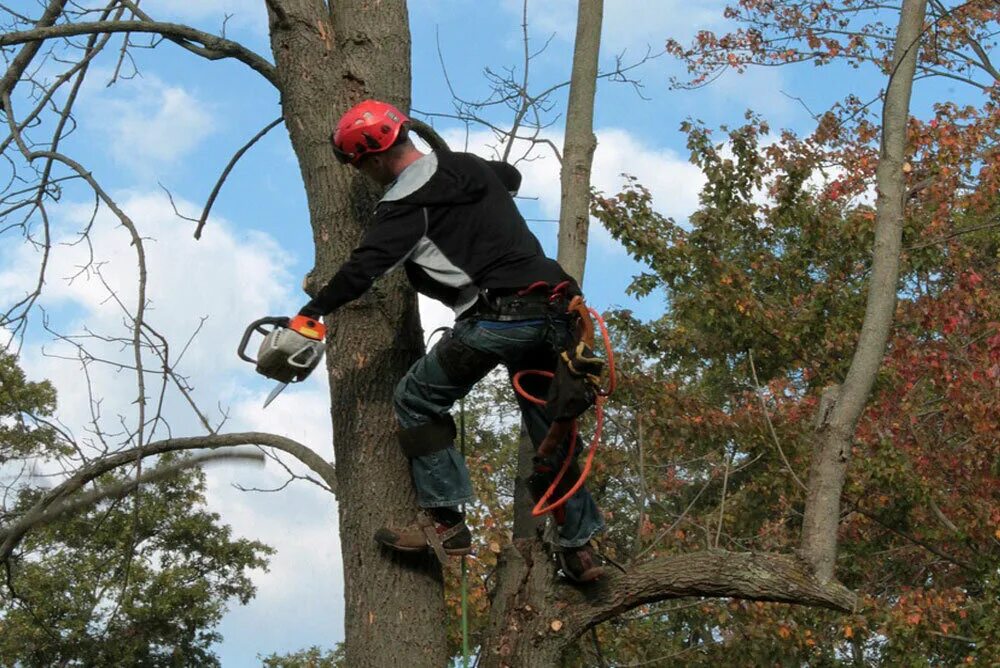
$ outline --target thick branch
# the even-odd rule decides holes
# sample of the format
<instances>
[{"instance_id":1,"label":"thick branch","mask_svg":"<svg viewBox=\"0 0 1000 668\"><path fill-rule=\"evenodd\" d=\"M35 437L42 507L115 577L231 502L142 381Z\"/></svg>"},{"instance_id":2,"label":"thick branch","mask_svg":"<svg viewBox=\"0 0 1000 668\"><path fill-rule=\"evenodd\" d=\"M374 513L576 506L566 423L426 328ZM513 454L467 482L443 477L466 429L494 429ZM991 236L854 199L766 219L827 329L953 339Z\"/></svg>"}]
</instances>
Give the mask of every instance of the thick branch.
<instances>
[{"instance_id":1,"label":"thick branch","mask_svg":"<svg viewBox=\"0 0 1000 668\"><path fill-rule=\"evenodd\" d=\"M292 455L321 477L331 490L336 490L336 480L333 466L308 447L296 441L278 435L258 432L243 432L230 434L168 439L129 449L95 460L62 483L48 492L14 524L0 531L0 535L6 535L0 550L0 561L7 559L22 538L46 513L52 504L80 490L83 486L102 475L117 468L145 458L166 453L198 449L214 449L246 445L270 446Z\"/></svg>"},{"instance_id":2,"label":"thick branch","mask_svg":"<svg viewBox=\"0 0 1000 668\"><path fill-rule=\"evenodd\" d=\"M244 63L259 73L278 88L277 79L274 66L259 55L237 42L203 32L182 24L146 21L97 21L93 22L69 23L4 34L0 34L0 47L87 34L104 33L145 33L156 34L172 40L186 40L200 44L222 58L232 58Z\"/></svg>"},{"instance_id":3,"label":"thick branch","mask_svg":"<svg viewBox=\"0 0 1000 668\"><path fill-rule=\"evenodd\" d=\"M690 597L733 598L811 606L851 612L857 604L855 595L838 582L820 582L807 562L795 556L770 553L740 553L715 550L659 557L630 568L624 573L613 572L595 583L580 588L554 578L552 560L541 540L516 541L501 552L500 564L503 574L493 594L490 621L484 632L482 666L488 668L557 665L564 651L589 629L639 606L670 599Z\"/></svg>"},{"instance_id":4,"label":"thick branch","mask_svg":"<svg viewBox=\"0 0 1000 668\"><path fill-rule=\"evenodd\" d=\"M849 589L836 582L821 583L813 574L808 564L794 556L763 553L738 553L714 550L710 551L661 557L634 567L624 574L614 574L596 587L585 591L566 585L559 586L558 599L572 603L566 614L567 632L576 637L591 627L641 605L669 599L692 596L734 598L804 605L851 612L856 604L856 597Z\"/></svg>"}]
</instances>

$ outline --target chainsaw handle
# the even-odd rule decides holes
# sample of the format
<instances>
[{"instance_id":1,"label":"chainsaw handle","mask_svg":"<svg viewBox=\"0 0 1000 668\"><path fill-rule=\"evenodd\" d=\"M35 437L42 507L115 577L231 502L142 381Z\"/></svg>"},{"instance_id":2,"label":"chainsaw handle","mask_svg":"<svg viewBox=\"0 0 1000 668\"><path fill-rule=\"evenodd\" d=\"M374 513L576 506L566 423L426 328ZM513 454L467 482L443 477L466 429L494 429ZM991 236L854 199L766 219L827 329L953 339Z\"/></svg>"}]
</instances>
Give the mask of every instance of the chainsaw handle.
<instances>
[{"instance_id":1,"label":"chainsaw handle","mask_svg":"<svg viewBox=\"0 0 1000 668\"><path fill-rule=\"evenodd\" d=\"M246 355L246 349L251 337L255 332L266 336L269 332L278 327L287 327L290 321L288 317L278 316L269 316L257 320L251 323L247 328L244 333L238 348L237 353L240 358L245 361L257 365L257 360ZM265 329L265 325L273 325L272 329Z\"/></svg>"}]
</instances>

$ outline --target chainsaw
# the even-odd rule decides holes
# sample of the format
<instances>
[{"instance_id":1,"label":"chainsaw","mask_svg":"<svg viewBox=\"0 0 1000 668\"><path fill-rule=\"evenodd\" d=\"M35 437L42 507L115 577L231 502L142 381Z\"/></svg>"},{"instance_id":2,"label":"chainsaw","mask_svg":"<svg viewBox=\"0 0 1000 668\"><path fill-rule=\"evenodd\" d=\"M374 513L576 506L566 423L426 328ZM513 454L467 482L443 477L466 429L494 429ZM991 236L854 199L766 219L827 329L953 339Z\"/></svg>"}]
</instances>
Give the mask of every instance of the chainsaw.
<instances>
[{"instance_id":1,"label":"chainsaw","mask_svg":"<svg viewBox=\"0 0 1000 668\"><path fill-rule=\"evenodd\" d=\"M245 330L237 352L240 359L255 365L257 372L268 378L278 382L263 404L264 409L291 383L304 381L320 362L324 352L325 325L317 320L303 315L298 315L293 318L283 317L265 317L252 322ZM263 335L256 359L250 357L245 351L255 333Z\"/></svg>"}]
</instances>

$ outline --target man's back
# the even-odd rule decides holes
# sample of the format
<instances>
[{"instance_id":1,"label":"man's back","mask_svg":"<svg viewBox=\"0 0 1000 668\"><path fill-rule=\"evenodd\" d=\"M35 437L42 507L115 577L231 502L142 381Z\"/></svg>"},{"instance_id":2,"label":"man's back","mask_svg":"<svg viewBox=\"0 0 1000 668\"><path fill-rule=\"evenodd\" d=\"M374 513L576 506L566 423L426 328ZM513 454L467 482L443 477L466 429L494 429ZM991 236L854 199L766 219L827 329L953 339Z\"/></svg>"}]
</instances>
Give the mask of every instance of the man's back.
<instances>
[{"instance_id":1,"label":"man's back","mask_svg":"<svg viewBox=\"0 0 1000 668\"><path fill-rule=\"evenodd\" d=\"M424 225L423 234L406 260L407 273L417 289L452 306L459 313L471 304L480 290L521 288L536 281L546 281L554 285L568 278L556 262L546 257L539 243L522 218L508 190L517 171L504 163L491 163L469 153L429 154L412 164L386 194L376 211L379 224Z\"/></svg>"}]
</instances>

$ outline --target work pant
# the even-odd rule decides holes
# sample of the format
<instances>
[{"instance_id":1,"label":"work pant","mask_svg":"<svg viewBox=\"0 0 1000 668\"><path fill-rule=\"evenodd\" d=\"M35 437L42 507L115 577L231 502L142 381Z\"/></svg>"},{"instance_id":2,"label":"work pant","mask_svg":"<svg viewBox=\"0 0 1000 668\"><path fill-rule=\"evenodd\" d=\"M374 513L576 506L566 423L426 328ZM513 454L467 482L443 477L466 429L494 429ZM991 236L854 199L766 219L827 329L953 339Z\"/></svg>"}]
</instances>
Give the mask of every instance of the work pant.
<instances>
[{"instance_id":1,"label":"work pant","mask_svg":"<svg viewBox=\"0 0 1000 668\"><path fill-rule=\"evenodd\" d=\"M397 386L394 397L395 412L403 432L436 424L451 424L450 410L455 402L468 394L474 385L499 364L504 364L511 376L522 369L552 370L556 362L555 350L564 348L570 336L570 324L567 318L552 316L545 319L507 322L471 319L462 319L424 356L415 362ZM425 508L454 507L472 501L473 496L469 474L463 456L455 449L452 436L445 430L424 430L416 432L451 441L427 445L443 447L435 452L411 458L411 470L419 506ZM565 520L558 526L556 542L563 547L579 547L604 528L603 518L589 492L583 486L565 503ZM536 447L543 439L551 423L543 408L517 396L521 412L530 437ZM525 379L524 385L536 396L545 396L538 382ZM564 461L568 448L567 438L555 455L560 465ZM578 455L582 449L579 438L575 451Z\"/></svg>"}]
</instances>

